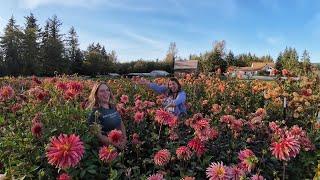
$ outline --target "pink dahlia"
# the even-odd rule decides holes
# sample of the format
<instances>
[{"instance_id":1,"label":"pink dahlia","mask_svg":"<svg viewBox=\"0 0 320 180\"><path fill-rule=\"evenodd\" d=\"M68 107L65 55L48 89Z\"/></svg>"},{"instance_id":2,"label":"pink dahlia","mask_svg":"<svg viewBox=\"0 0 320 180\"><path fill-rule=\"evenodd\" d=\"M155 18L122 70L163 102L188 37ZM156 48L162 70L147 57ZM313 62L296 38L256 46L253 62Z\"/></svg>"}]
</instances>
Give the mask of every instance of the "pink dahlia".
<instances>
[{"instance_id":1,"label":"pink dahlia","mask_svg":"<svg viewBox=\"0 0 320 180\"><path fill-rule=\"evenodd\" d=\"M101 149L100 147L99 153L99 157L101 161L102 159L102 161L107 163L111 162L118 156L118 152L116 150L113 146L109 145L110 146L103 146Z\"/></svg>"},{"instance_id":2,"label":"pink dahlia","mask_svg":"<svg viewBox=\"0 0 320 180\"><path fill-rule=\"evenodd\" d=\"M127 95L122 95L120 98L121 103L124 103L125 104L129 102L129 99Z\"/></svg>"},{"instance_id":3,"label":"pink dahlia","mask_svg":"<svg viewBox=\"0 0 320 180\"><path fill-rule=\"evenodd\" d=\"M14 94L14 91L12 87L8 85L9 86L3 86L0 90L0 100L4 100L2 101L8 100L12 98L13 98Z\"/></svg>"},{"instance_id":4,"label":"pink dahlia","mask_svg":"<svg viewBox=\"0 0 320 180\"><path fill-rule=\"evenodd\" d=\"M238 155L239 160L241 161L240 163L240 167L244 170L248 172L252 172L251 171L255 166L258 161L258 160L254 153L249 149L245 149L245 150L240 151Z\"/></svg>"},{"instance_id":5,"label":"pink dahlia","mask_svg":"<svg viewBox=\"0 0 320 180\"><path fill-rule=\"evenodd\" d=\"M157 174L154 174L148 177L147 180L164 180L163 175L159 173L155 173Z\"/></svg>"},{"instance_id":6,"label":"pink dahlia","mask_svg":"<svg viewBox=\"0 0 320 180\"><path fill-rule=\"evenodd\" d=\"M67 173L63 173L56 179L59 180L71 180L71 178Z\"/></svg>"},{"instance_id":7,"label":"pink dahlia","mask_svg":"<svg viewBox=\"0 0 320 180\"><path fill-rule=\"evenodd\" d=\"M113 130L108 133L108 137L107 137L110 142L114 145L120 145L124 142L124 138L123 134L121 130L113 129L115 130Z\"/></svg>"},{"instance_id":8,"label":"pink dahlia","mask_svg":"<svg viewBox=\"0 0 320 180\"><path fill-rule=\"evenodd\" d=\"M155 154L154 159L154 163L159 166L163 166L167 164L170 160L171 156L171 152L170 154L169 150L165 149L161 149L163 150L160 150Z\"/></svg>"},{"instance_id":9,"label":"pink dahlia","mask_svg":"<svg viewBox=\"0 0 320 180\"><path fill-rule=\"evenodd\" d=\"M217 163L211 163L211 164L206 170L206 174L208 179L209 177L209 180L215 180L219 179L220 180L228 179L227 172L227 167L223 165L223 162L219 163L219 162Z\"/></svg>"},{"instance_id":10,"label":"pink dahlia","mask_svg":"<svg viewBox=\"0 0 320 180\"><path fill-rule=\"evenodd\" d=\"M34 121L32 124L31 131L33 135L34 136L38 138L40 138L42 135L43 129L43 125L42 123L38 121Z\"/></svg>"},{"instance_id":11,"label":"pink dahlia","mask_svg":"<svg viewBox=\"0 0 320 180\"><path fill-rule=\"evenodd\" d=\"M139 111L135 113L134 118L134 122L139 123L142 121L143 121L144 117L144 112L139 112Z\"/></svg>"},{"instance_id":12,"label":"pink dahlia","mask_svg":"<svg viewBox=\"0 0 320 180\"><path fill-rule=\"evenodd\" d=\"M177 158L181 160L185 160L186 161L190 159L192 155L192 153L188 147L186 146L182 146L176 149Z\"/></svg>"},{"instance_id":13,"label":"pink dahlia","mask_svg":"<svg viewBox=\"0 0 320 180\"><path fill-rule=\"evenodd\" d=\"M188 143L188 147L195 151L198 157L202 156L205 152L206 151L204 143L199 140L201 139L195 138L193 139L191 139Z\"/></svg>"},{"instance_id":14,"label":"pink dahlia","mask_svg":"<svg viewBox=\"0 0 320 180\"><path fill-rule=\"evenodd\" d=\"M48 159L49 164L53 165L59 168L67 168L76 166L79 162L83 156L84 152L84 147L83 143L80 139L79 137L74 134L69 135L69 136L64 134L60 134L59 137L52 137L48 146L47 147L46 152L46 156Z\"/></svg>"},{"instance_id":15,"label":"pink dahlia","mask_svg":"<svg viewBox=\"0 0 320 180\"><path fill-rule=\"evenodd\" d=\"M282 160L288 161L292 157L294 157L299 153L300 149L300 145L296 138L293 136L289 136L280 138L278 142L275 142L277 141L271 143L271 147L270 150L272 151L272 155L274 155L277 159Z\"/></svg>"}]
</instances>

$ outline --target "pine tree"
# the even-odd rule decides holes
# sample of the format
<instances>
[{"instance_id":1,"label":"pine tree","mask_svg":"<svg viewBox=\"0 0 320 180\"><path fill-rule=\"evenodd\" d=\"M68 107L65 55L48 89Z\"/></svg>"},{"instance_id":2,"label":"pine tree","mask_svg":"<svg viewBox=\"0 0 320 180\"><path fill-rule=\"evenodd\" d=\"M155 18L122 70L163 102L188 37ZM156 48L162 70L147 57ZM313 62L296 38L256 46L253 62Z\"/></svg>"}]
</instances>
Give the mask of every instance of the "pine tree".
<instances>
[{"instance_id":1,"label":"pine tree","mask_svg":"<svg viewBox=\"0 0 320 180\"><path fill-rule=\"evenodd\" d=\"M32 13L29 16L25 17L26 22L25 26L23 39L22 43L23 49L22 48L23 54L23 61L25 65L23 70L23 74L26 75L39 74L40 67L39 56L39 34L40 30L36 22L38 22Z\"/></svg>"},{"instance_id":2,"label":"pine tree","mask_svg":"<svg viewBox=\"0 0 320 180\"><path fill-rule=\"evenodd\" d=\"M308 75L307 74L311 71L311 65L309 53L308 54L307 50L304 50L302 57L301 56L302 67L304 74Z\"/></svg>"},{"instance_id":3,"label":"pine tree","mask_svg":"<svg viewBox=\"0 0 320 180\"><path fill-rule=\"evenodd\" d=\"M102 73L104 68L103 63L103 57L100 52L96 51L97 50L90 48L93 46L89 46L87 51L85 52L84 69L84 70L87 75L97 75Z\"/></svg>"},{"instance_id":4,"label":"pine tree","mask_svg":"<svg viewBox=\"0 0 320 180\"><path fill-rule=\"evenodd\" d=\"M224 58L225 56L225 51L224 53L225 45L225 41L216 41L213 50L210 52L205 53L203 61L201 63L203 72L213 72L217 70L219 68L224 73L227 67L227 63Z\"/></svg>"},{"instance_id":5,"label":"pine tree","mask_svg":"<svg viewBox=\"0 0 320 180\"><path fill-rule=\"evenodd\" d=\"M79 45L78 38L77 34L73 26L71 28L69 31L69 32L66 42L67 40L67 54L70 64L70 70L72 73L76 73L80 74L82 73L82 69L83 57L81 50L79 49Z\"/></svg>"},{"instance_id":6,"label":"pine tree","mask_svg":"<svg viewBox=\"0 0 320 180\"><path fill-rule=\"evenodd\" d=\"M299 59L297 51L293 48L287 48L286 46L286 48L282 54L280 62L281 62L283 70L284 69L286 69L290 71L295 73L299 73L300 72L299 63Z\"/></svg>"},{"instance_id":7,"label":"pine tree","mask_svg":"<svg viewBox=\"0 0 320 180\"><path fill-rule=\"evenodd\" d=\"M259 61L264 62L273 62L273 58L269 55L265 55L267 56L262 56Z\"/></svg>"},{"instance_id":8,"label":"pine tree","mask_svg":"<svg viewBox=\"0 0 320 180\"><path fill-rule=\"evenodd\" d=\"M0 45L3 50L4 57L4 61L3 62L4 66L8 68L7 71L9 75L16 75L14 76L20 75L23 68L21 47L22 45L21 40L22 42L22 36L23 34L20 29L18 25L16 25L16 21L13 16L9 19L8 25L5 28L4 35L5 36L1 37Z\"/></svg>"},{"instance_id":9,"label":"pine tree","mask_svg":"<svg viewBox=\"0 0 320 180\"><path fill-rule=\"evenodd\" d=\"M50 36L49 31L49 21L46 21L46 23L44 27L44 31L42 32L41 33L40 53L40 63L41 75L47 75L49 70L50 63L49 56L49 40Z\"/></svg>"},{"instance_id":10,"label":"pine tree","mask_svg":"<svg viewBox=\"0 0 320 180\"><path fill-rule=\"evenodd\" d=\"M282 52L280 52L276 61L276 64L275 65L277 70L282 71L283 70L282 57L282 55L283 57Z\"/></svg>"},{"instance_id":11,"label":"pine tree","mask_svg":"<svg viewBox=\"0 0 320 180\"><path fill-rule=\"evenodd\" d=\"M229 52L226 57L227 66L229 67L230 66L235 66L236 64L236 60L233 53L231 52L233 51L229 51Z\"/></svg>"},{"instance_id":12,"label":"pine tree","mask_svg":"<svg viewBox=\"0 0 320 180\"><path fill-rule=\"evenodd\" d=\"M63 24L58 20L57 16L53 16L52 18L47 21L45 26L44 31L42 34L42 44L41 42L42 59L44 74L47 75L51 76L55 74L55 72L60 73L58 74L66 73L68 69L69 65L67 58L63 55L65 54L63 41L62 40L62 34L60 34L60 26Z\"/></svg>"}]
</instances>

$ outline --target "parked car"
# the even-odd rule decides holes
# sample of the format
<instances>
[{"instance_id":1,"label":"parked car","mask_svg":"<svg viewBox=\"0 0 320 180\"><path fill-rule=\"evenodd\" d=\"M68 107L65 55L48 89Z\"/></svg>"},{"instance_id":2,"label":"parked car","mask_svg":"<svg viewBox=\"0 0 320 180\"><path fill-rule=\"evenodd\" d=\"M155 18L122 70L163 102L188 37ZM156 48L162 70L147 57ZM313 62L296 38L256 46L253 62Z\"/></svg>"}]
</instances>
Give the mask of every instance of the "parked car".
<instances>
[{"instance_id":1,"label":"parked car","mask_svg":"<svg viewBox=\"0 0 320 180\"><path fill-rule=\"evenodd\" d=\"M127 77L140 76L148 77L152 75L149 73L130 73L126 75Z\"/></svg>"},{"instance_id":2,"label":"parked car","mask_svg":"<svg viewBox=\"0 0 320 180\"><path fill-rule=\"evenodd\" d=\"M162 70L153 70L155 71L151 71L150 74L152 77L165 77L170 75L171 74L167 72Z\"/></svg>"},{"instance_id":3,"label":"parked car","mask_svg":"<svg viewBox=\"0 0 320 180\"><path fill-rule=\"evenodd\" d=\"M117 73L108 73L109 76L114 77L119 77L121 76Z\"/></svg>"}]
</instances>

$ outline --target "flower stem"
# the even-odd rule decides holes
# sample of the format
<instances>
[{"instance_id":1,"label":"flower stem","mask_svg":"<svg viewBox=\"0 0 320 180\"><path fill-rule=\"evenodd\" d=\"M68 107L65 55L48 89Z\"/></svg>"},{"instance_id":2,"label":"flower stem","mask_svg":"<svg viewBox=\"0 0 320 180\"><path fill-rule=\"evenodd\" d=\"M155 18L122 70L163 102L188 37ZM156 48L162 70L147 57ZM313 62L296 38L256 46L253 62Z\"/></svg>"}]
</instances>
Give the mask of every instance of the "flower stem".
<instances>
[{"instance_id":1,"label":"flower stem","mask_svg":"<svg viewBox=\"0 0 320 180\"><path fill-rule=\"evenodd\" d=\"M158 141L160 139L160 135L162 127L162 123L161 123L158 135Z\"/></svg>"},{"instance_id":2,"label":"flower stem","mask_svg":"<svg viewBox=\"0 0 320 180\"><path fill-rule=\"evenodd\" d=\"M282 173L283 178L281 179L285 180L285 175L286 171L285 173L286 169L286 162L284 160L283 165L283 175Z\"/></svg>"}]
</instances>

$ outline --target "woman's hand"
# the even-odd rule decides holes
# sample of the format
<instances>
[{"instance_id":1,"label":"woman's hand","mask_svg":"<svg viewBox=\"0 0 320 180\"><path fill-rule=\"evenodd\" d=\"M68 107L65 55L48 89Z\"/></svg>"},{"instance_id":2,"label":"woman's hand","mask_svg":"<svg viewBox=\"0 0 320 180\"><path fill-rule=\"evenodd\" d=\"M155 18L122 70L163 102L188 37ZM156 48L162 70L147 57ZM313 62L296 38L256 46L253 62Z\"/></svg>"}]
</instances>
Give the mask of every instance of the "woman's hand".
<instances>
[{"instance_id":1,"label":"woman's hand","mask_svg":"<svg viewBox=\"0 0 320 180\"><path fill-rule=\"evenodd\" d=\"M151 83L150 82L150 81L142 77L135 77L137 78L133 78L133 82L137 84L144 85Z\"/></svg>"},{"instance_id":2,"label":"woman's hand","mask_svg":"<svg viewBox=\"0 0 320 180\"><path fill-rule=\"evenodd\" d=\"M175 107L176 106L174 102L169 103L168 105L166 105L164 109L170 108L171 107Z\"/></svg>"},{"instance_id":3,"label":"woman's hand","mask_svg":"<svg viewBox=\"0 0 320 180\"><path fill-rule=\"evenodd\" d=\"M120 150L124 150L126 147L127 141L126 137L121 144L114 144L109 141L107 136L103 135L102 135L100 132L97 136L100 141L101 142L105 145L107 145L105 146L111 145L115 147Z\"/></svg>"},{"instance_id":4,"label":"woman's hand","mask_svg":"<svg viewBox=\"0 0 320 180\"><path fill-rule=\"evenodd\" d=\"M105 145L109 145L112 143L108 140L107 136L101 134L101 131L98 135L97 133L97 136L100 142L101 142Z\"/></svg>"},{"instance_id":5,"label":"woman's hand","mask_svg":"<svg viewBox=\"0 0 320 180\"><path fill-rule=\"evenodd\" d=\"M126 139L123 141L124 142L118 145L114 145L115 147L121 150L122 150L126 149L127 145L126 147L127 141Z\"/></svg>"}]
</instances>

